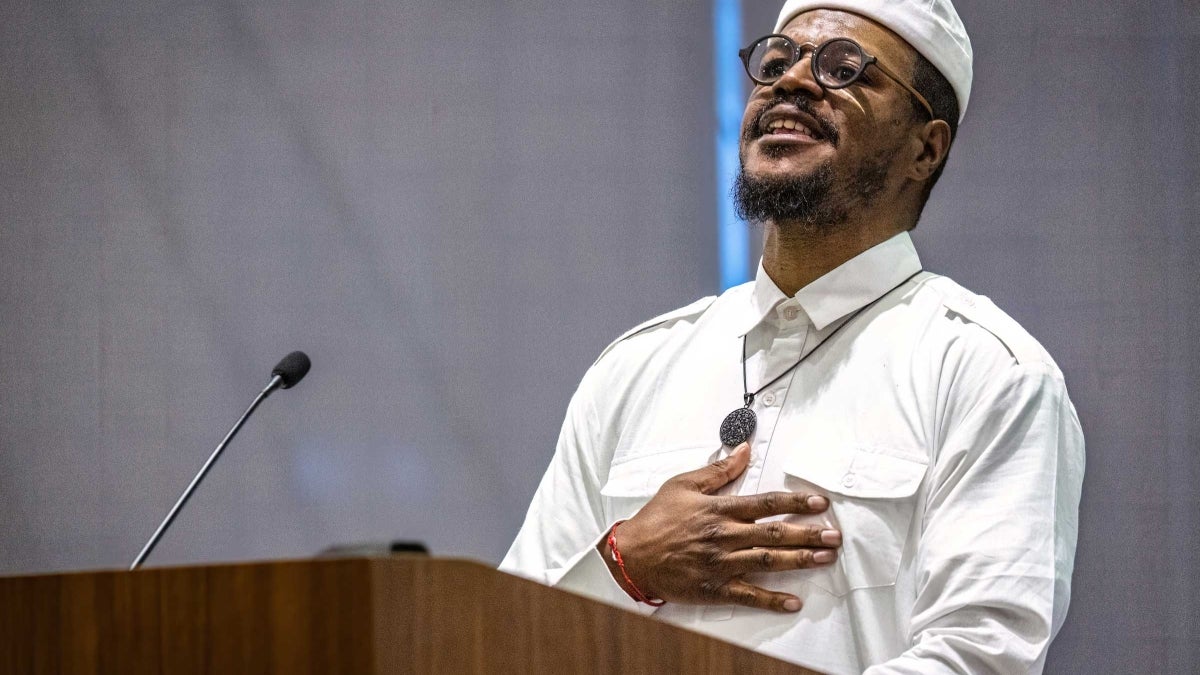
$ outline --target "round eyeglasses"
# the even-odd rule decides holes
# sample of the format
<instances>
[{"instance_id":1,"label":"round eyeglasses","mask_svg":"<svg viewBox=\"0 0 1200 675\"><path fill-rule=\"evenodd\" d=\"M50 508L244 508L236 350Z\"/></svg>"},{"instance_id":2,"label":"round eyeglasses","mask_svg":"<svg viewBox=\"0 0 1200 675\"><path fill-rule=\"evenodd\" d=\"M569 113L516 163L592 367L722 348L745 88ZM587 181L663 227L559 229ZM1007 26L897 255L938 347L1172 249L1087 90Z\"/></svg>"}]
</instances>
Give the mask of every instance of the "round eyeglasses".
<instances>
[{"instance_id":1,"label":"round eyeglasses","mask_svg":"<svg viewBox=\"0 0 1200 675\"><path fill-rule=\"evenodd\" d=\"M849 86L859 79L868 66L873 65L905 89L923 105L931 119L937 119L929 103L919 92L878 61L876 57L866 54L858 43L848 38L835 38L818 45L807 43L797 43L786 35L772 34L760 38L739 52L748 75L757 84L767 86L774 84L803 57L805 51L811 51L811 68L814 79L826 89L841 89Z\"/></svg>"}]
</instances>

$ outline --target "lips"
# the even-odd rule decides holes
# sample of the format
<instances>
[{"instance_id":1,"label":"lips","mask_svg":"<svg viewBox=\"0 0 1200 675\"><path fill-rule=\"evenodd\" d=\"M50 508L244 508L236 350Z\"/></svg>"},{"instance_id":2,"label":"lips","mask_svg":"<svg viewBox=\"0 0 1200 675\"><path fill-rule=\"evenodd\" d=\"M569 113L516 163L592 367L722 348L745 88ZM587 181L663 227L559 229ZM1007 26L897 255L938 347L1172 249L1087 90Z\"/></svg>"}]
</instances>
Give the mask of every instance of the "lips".
<instances>
[{"instance_id":1,"label":"lips","mask_svg":"<svg viewBox=\"0 0 1200 675\"><path fill-rule=\"evenodd\" d=\"M758 136L804 139L815 141L825 141L826 136L817 120L811 116L790 105L783 104L769 108L760 118L757 125Z\"/></svg>"},{"instance_id":2,"label":"lips","mask_svg":"<svg viewBox=\"0 0 1200 675\"><path fill-rule=\"evenodd\" d=\"M818 140L817 135L802 123L792 119L781 119L773 120L768 126L765 133L769 135L778 135L803 136L814 140Z\"/></svg>"},{"instance_id":3,"label":"lips","mask_svg":"<svg viewBox=\"0 0 1200 675\"><path fill-rule=\"evenodd\" d=\"M808 100L800 99L775 98L765 102L752 124L747 126L745 133L747 142L761 139L765 142L796 143L828 143L837 148L839 137L837 129L832 122L816 114Z\"/></svg>"}]
</instances>

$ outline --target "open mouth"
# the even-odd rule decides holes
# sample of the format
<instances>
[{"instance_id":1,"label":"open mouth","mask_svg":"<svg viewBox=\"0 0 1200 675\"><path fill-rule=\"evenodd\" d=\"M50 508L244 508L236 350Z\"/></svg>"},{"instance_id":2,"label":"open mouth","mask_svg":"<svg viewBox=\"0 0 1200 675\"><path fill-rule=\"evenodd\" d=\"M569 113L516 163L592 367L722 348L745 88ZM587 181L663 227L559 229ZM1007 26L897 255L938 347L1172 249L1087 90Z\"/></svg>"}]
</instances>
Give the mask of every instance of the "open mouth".
<instances>
[{"instance_id":1,"label":"open mouth","mask_svg":"<svg viewBox=\"0 0 1200 675\"><path fill-rule=\"evenodd\" d=\"M764 141L775 142L818 143L828 141L836 144L836 137L827 132L820 120L797 107L789 104L778 104L765 109L760 116L755 128L758 137Z\"/></svg>"},{"instance_id":2,"label":"open mouth","mask_svg":"<svg viewBox=\"0 0 1200 675\"><path fill-rule=\"evenodd\" d=\"M776 119L769 124L766 128L764 134L770 136L803 137L815 141L820 140L820 136L802 123L793 119Z\"/></svg>"}]
</instances>

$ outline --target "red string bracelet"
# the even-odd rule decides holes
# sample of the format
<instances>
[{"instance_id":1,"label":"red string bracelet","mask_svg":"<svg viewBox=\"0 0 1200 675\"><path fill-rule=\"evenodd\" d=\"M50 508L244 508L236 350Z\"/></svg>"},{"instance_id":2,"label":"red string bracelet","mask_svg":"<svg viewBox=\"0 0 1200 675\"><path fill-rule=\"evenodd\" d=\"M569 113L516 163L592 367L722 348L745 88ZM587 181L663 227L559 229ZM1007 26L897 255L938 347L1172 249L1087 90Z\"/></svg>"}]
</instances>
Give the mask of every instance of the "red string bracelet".
<instances>
[{"instance_id":1,"label":"red string bracelet","mask_svg":"<svg viewBox=\"0 0 1200 675\"><path fill-rule=\"evenodd\" d=\"M632 580L627 571L622 557L618 549L616 542L616 533L618 526L626 521L622 520L615 523L610 531L607 542L612 552L613 558L617 564L625 581L632 590L631 595L636 601L657 607L664 605L666 601L662 599L651 598L642 592Z\"/></svg>"}]
</instances>

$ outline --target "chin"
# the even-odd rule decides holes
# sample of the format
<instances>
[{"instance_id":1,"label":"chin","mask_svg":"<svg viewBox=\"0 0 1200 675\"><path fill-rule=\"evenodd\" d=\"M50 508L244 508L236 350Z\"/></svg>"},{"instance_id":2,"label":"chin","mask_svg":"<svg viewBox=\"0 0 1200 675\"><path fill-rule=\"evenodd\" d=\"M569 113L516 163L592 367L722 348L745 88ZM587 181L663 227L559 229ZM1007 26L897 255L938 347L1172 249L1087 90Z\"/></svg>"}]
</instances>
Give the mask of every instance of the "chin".
<instances>
[{"instance_id":1,"label":"chin","mask_svg":"<svg viewBox=\"0 0 1200 675\"><path fill-rule=\"evenodd\" d=\"M765 156L756 156L752 154L750 160L744 164L744 170L748 175L761 180L802 180L810 177L823 168L829 166L828 160L822 160L814 158L799 158L787 156L776 157L769 154Z\"/></svg>"},{"instance_id":2,"label":"chin","mask_svg":"<svg viewBox=\"0 0 1200 675\"><path fill-rule=\"evenodd\" d=\"M756 173L790 173L810 171L831 161L829 147L822 144L788 144L755 142L744 155L743 163L747 170Z\"/></svg>"}]
</instances>

